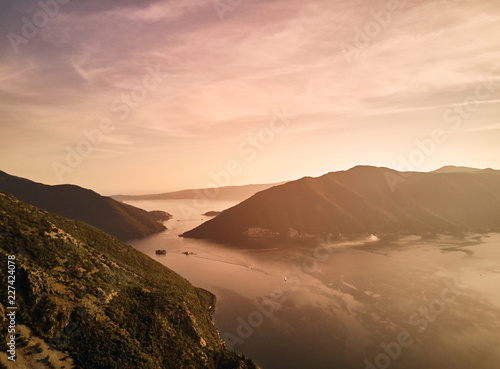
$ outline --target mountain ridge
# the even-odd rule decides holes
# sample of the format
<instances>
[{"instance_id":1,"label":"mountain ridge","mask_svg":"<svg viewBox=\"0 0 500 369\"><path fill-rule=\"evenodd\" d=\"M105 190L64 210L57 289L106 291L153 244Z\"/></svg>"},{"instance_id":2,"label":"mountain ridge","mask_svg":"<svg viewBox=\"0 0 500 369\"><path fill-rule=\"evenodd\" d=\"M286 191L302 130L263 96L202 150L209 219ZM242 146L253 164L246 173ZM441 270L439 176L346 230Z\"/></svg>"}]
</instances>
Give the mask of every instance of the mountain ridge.
<instances>
[{"instance_id":1,"label":"mountain ridge","mask_svg":"<svg viewBox=\"0 0 500 369\"><path fill-rule=\"evenodd\" d=\"M79 186L66 184L52 186L36 182L20 177L12 176L0 170L0 191L4 191L13 195L17 198L38 207L65 217L86 222L122 240L138 238L162 231L167 228L160 222L171 218L170 214L156 211L149 212L130 205L124 204L109 197L102 196L94 191Z\"/></svg>"},{"instance_id":2,"label":"mountain ridge","mask_svg":"<svg viewBox=\"0 0 500 369\"><path fill-rule=\"evenodd\" d=\"M316 178L306 177L258 193L239 204L224 211L216 217L181 235L182 237L209 238L221 240L244 239L259 237L282 237L289 238L291 234L307 237L329 233L341 236L365 236L371 234L429 234L443 232L456 233L472 231L485 232L500 229L500 171L482 170L472 173L457 172L447 173L399 172L392 169L367 166L356 166L346 171L332 172ZM390 178L398 178L398 185L392 189L390 185Z\"/></svg>"},{"instance_id":3,"label":"mountain ridge","mask_svg":"<svg viewBox=\"0 0 500 369\"><path fill-rule=\"evenodd\" d=\"M197 199L208 198L212 200L243 200L258 192L274 186L283 184L287 182L277 182L279 183L263 184L255 184L236 186L227 186L199 189L190 189L156 194L136 195L113 195L112 198L119 201L136 200L151 200L174 199ZM211 195L216 191L216 195Z\"/></svg>"},{"instance_id":4,"label":"mountain ridge","mask_svg":"<svg viewBox=\"0 0 500 369\"><path fill-rule=\"evenodd\" d=\"M461 172L477 172L483 170L483 169L474 168L470 167L461 166L447 165L449 166L444 166L433 171L431 172L436 173L442 173ZM489 169L491 168L486 168Z\"/></svg>"}]
</instances>

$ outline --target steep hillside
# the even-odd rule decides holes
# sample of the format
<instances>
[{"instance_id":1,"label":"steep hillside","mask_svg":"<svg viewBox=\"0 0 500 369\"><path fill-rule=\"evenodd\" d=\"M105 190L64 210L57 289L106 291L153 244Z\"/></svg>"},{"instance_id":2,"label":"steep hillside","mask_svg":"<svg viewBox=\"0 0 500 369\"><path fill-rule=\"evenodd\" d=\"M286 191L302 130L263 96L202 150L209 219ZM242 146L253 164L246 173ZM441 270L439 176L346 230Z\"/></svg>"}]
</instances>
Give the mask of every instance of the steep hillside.
<instances>
[{"instance_id":1,"label":"steep hillside","mask_svg":"<svg viewBox=\"0 0 500 369\"><path fill-rule=\"evenodd\" d=\"M159 221L171 218L166 212L149 212L117 201L109 197L104 197L90 190L72 185L65 185L49 186L18 177L12 176L0 171L0 190L11 194L21 200L45 210L55 213L68 218L86 222L122 240L143 237L166 229Z\"/></svg>"},{"instance_id":2,"label":"steep hillside","mask_svg":"<svg viewBox=\"0 0 500 369\"><path fill-rule=\"evenodd\" d=\"M49 213L17 200L13 196L0 192L0 275L3 286L11 285L15 290L16 324L25 331L30 328L35 336L17 335L16 351L19 361L28 360L42 350L39 338L43 338L51 347L37 363L46 367L70 367L70 359L59 359L61 352L66 352L79 368L97 369L103 368L255 368L253 363L228 351L221 340L212 319L216 299L211 293L194 287L174 272L120 241L85 223L71 220ZM7 331L7 288L1 288L0 321L2 335ZM6 362L4 341L2 345L2 361ZM8 264L15 264L12 272L8 272ZM66 366L57 361L67 360Z\"/></svg>"},{"instance_id":3,"label":"steep hillside","mask_svg":"<svg viewBox=\"0 0 500 369\"><path fill-rule=\"evenodd\" d=\"M471 173L456 172L448 173L401 173L385 168L359 166L346 171L330 173L318 178L305 178L263 191L192 230L184 233L183 237L208 238L223 240L240 239L255 236L269 237L308 236L330 233L338 235L399 234L457 233L470 231L483 232L500 230L500 172L489 169Z\"/></svg>"}]
</instances>

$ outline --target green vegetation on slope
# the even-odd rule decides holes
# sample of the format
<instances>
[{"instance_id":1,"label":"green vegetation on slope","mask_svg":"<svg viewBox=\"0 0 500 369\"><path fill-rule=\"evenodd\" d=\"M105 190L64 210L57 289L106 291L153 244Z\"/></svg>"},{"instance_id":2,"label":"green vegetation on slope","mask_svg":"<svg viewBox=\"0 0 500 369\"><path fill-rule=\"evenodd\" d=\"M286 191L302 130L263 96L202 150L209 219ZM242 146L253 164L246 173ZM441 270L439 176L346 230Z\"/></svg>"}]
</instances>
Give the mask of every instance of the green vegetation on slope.
<instances>
[{"instance_id":1,"label":"green vegetation on slope","mask_svg":"<svg viewBox=\"0 0 500 369\"><path fill-rule=\"evenodd\" d=\"M179 275L141 253L101 231L84 223L67 219L44 211L17 200L13 196L0 192L0 276L2 285L7 286L7 256L16 256L16 286L17 323L26 325L57 350L68 352L80 368L256 368L252 362L228 351L220 338L212 319L216 298L209 292L194 287ZM2 289L0 304L2 333L6 333L7 323L5 316L7 297L6 289Z\"/></svg>"}]
</instances>

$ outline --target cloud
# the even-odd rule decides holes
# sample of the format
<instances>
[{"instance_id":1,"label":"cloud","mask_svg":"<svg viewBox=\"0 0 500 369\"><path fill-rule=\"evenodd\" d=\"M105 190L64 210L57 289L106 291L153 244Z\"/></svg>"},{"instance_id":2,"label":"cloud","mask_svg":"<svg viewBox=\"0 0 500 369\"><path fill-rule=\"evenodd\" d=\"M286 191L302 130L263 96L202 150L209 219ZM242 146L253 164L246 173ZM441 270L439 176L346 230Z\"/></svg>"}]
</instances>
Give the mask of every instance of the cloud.
<instances>
[{"instance_id":1,"label":"cloud","mask_svg":"<svg viewBox=\"0 0 500 369\"><path fill-rule=\"evenodd\" d=\"M313 140L319 148L329 151L340 130L348 137L359 137L360 142L370 142L365 135L376 132L390 140L408 141L404 134L419 134L443 123L440 111L462 102L478 83L478 78L499 71L500 49L497 24L500 20L500 4L489 1L427 1L408 0L396 11L387 16L389 1L299 0L264 0L244 1L220 19L210 0L135 1L90 0L85 2L71 2L16 55L8 43L0 55L0 110L0 127L16 126L48 136L51 150L64 152L65 145L80 140L82 129L94 129L104 117L114 120L117 128L102 148L120 151L129 161L134 153L161 150L167 140L172 151L195 147L211 156L214 142L221 147L234 147L241 138L267 124L273 109L288 106L302 117L281 140L290 143L279 148L292 154L297 140ZM111 109L112 102L141 85L148 67L156 67L169 76L134 109L125 121L120 121ZM36 6L0 4L0 31L20 30L22 16L31 16ZM347 61L341 45L355 45L355 40L381 13L389 21L359 50L360 58ZM490 120L500 97L497 93L479 104L484 108L469 124L477 128L496 127ZM22 135L19 130L4 130L4 140L17 141ZM397 121L406 128L396 134L387 127ZM3 156L16 152L11 145L0 149ZM314 155L304 152L304 163L315 161ZM372 143L365 150L377 150L384 145ZM37 138L27 135L26 145ZM332 170L325 159L325 172ZM305 171L305 163L297 171Z\"/></svg>"},{"instance_id":2,"label":"cloud","mask_svg":"<svg viewBox=\"0 0 500 369\"><path fill-rule=\"evenodd\" d=\"M500 130L500 123L494 123L496 124L491 124L483 126L476 127L465 129L464 132L478 132L491 131L495 131ZM500 103L500 100L496 101Z\"/></svg>"},{"instance_id":3,"label":"cloud","mask_svg":"<svg viewBox=\"0 0 500 369\"><path fill-rule=\"evenodd\" d=\"M117 16L126 18L136 22L155 22L159 21L170 22L175 20L181 17L187 13L193 11L197 8L206 6L207 2L198 0L173 0L169 1L155 2L138 9L130 7L120 8L114 8L107 12L106 16Z\"/></svg>"}]
</instances>

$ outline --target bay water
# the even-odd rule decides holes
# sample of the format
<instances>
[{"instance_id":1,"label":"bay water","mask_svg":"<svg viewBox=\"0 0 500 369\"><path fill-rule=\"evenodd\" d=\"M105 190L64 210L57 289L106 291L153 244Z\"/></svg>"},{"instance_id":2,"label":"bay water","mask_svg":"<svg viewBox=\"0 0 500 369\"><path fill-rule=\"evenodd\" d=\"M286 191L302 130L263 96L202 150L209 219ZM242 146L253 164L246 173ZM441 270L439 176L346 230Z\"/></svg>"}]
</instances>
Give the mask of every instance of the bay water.
<instances>
[{"instance_id":1,"label":"bay water","mask_svg":"<svg viewBox=\"0 0 500 369\"><path fill-rule=\"evenodd\" d=\"M500 369L500 234L469 235L462 238L447 236L425 239L416 236L389 240L372 236L362 240L341 242L320 238L310 245L272 242L249 245L227 245L205 240L187 239L177 236L209 219L204 213L208 211L220 211L236 205L237 201L207 201L203 204L194 204L192 200L160 200L156 201L127 201L132 205L148 210L165 210L174 216L165 223L169 230L146 238L129 242L135 248L177 272L196 286L209 290L218 297L214 320L229 347L252 358L264 369L402 368L451 369L471 368ZM156 255L155 250L167 250L166 255Z\"/></svg>"}]
</instances>

